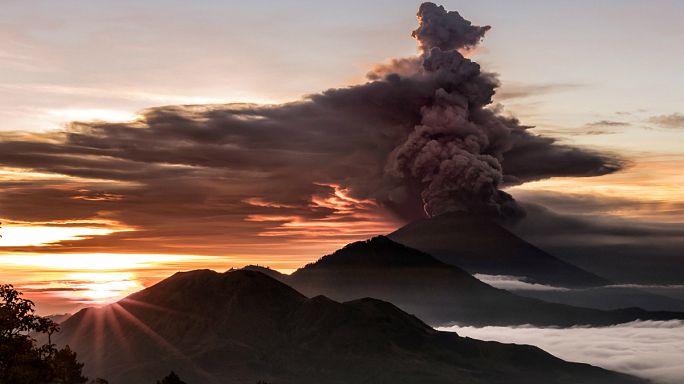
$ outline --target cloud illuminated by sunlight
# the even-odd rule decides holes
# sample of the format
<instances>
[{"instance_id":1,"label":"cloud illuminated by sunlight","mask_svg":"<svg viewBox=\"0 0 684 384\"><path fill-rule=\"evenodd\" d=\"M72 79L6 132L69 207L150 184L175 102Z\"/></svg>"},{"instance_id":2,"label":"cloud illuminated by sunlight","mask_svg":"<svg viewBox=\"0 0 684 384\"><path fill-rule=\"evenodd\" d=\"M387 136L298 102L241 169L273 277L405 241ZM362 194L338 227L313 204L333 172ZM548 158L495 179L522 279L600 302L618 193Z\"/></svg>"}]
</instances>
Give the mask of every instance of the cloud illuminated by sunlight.
<instances>
[{"instance_id":1,"label":"cloud illuminated by sunlight","mask_svg":"<svg viewBox=\"0 0 684 384\"><path fill-rule=\"evenodd\" d=\"M330 193L311 196L310 207L329 209L333 213L321 218L309 218L302 215L262 214L251 214L246 217L245 221L262 222L271 222L275 224L258 234L262 237L273 237L290 236L289 242L313 242L320 244L331 242L336 248L345 244L344 236L356 236L360 238L368 237L393 231L399 225L393 220L388 218L386 213L373 201L369 199L357 199L352 197L349 190L336 184L317 183L317 185L331 189ZM244 200L251 205L261 207L287 208L287 205L271 202L258 198Z\"/></svg>"},{"instance_id":2,"label":"cloud illuminated by sunlight","mask_svg":"<svg viewBox=\"0 0 684 384\"><path fill-rule=\"evenodd\" d=\"M86 108L82 109L65 109L51 110L47 113L65 122L78 121L100 121L121 122L134 121L138 119L138 115L129 111L109 109L101 109Z\"/></svg>"},{"instance_id":3,"label":"cloud illuminated by sunlight","mask_svg":"<svg viewBox=\"0 0 684 384\"><path fill-rule=\"evenodd\" d=\"M640 158L629 167L621 172L598 177L584 178L564 178L560 177L531 182L507 189L515 196L520 196L530 192L541 191L590 196L607 200L614 199L628 200L634 202L612 210L609 214L632 219L648 219L664 222L684 222L684 216L675 213L667 207L684 204L684 173L680 172L684 164L684 156L655 156Z\"/></svg>"},{"instance_id":4,"label":"cloud illuminated by sunlight","mask_svg":"<svg viewBox=\"0 0 684 384\"><path fill-rule=\"evenodd\" d=\"M244 260L226 257L218 258L209 256L146 254L6 254L0 256L0 268L3 280L10 281L30 299L36 302L38 311L43 314L74 312L85 306L101 305L111 303L153 284L175 272L200 268L209 268L220 271L249 264Z\"/></svg>"},{"instance_id":5,"label":"cloud illuminated by sunlight","mask_svg":"<svg viewBox=\"0 0 684 384\"><path fill-rule=\"evenodd\" d=\"M20 289L24 290L30 294L39 294L57 299L67 300L75 303L92 304L103 304L112 302L143 288L142 284L132 272L89 272L67 273L61 276L57 280L45 282L31 282L20 285Z\"/></svg>"},{"instance_id":6,"label":"cloud illuminated by sunlight","mask_svg":"<svg viewBox=\"0 0 684 384\"><path fill-rule=\"evenodd\" d=\"M98 253L96 254L37 254L5 255L0 258L0 266L29 267L74 271L127 270L154 267L165 263L196 262L205 261L213 257L207 256L180 255L140 254L112 254Z\"/></svg>"},{"instance_id":7,"label":"cloud illuminated by sunlight","mask_svg":"<svg viewBox=\"0 0 684 384\"><path fill-rule=\"evenodd\" d=\"M115 229L107 228L79 227L65 227L36 225L38 226L7 226L2 228L2 238L0 238L0 247L5 247L10 246L14 247L25 246L42 246L62 241L83 239L87 237L107 235L119 231Z\"/></svg>"}]
</instances>

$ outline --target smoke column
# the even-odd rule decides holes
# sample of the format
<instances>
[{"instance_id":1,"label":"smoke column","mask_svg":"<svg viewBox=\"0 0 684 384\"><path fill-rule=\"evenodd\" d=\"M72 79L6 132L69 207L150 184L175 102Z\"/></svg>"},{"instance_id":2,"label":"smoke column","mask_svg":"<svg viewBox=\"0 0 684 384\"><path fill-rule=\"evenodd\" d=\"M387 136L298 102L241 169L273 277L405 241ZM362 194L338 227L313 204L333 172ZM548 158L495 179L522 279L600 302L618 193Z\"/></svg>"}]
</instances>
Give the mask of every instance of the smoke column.
<instances>
[{"instance_id":1,"label":"smoke column","mask_svg":"<svg viewBox=\"0 0 684 384\"><path fill-rule=\"evenodd\" d=\"M391 153L387 167L388 172L421 186L421 196L426 214L434 216L453 211L464 211L506 218L520 217L524 212L508 194L499 189L503 181L503 153L512 147L511 131L521 128L514 122L499 118L491 110L484 108L491 103L497 84L495 77L482 72L478 64L464 57L458 50L474 47L491 27L475 26L455 12L448 12L432 3L423 3L417 14L420 25L412 34L417 40L422 51L420 75L436 85L432 102L421 108L421 121L408 136L407 140Z\"/></svg>"}]
</instances>

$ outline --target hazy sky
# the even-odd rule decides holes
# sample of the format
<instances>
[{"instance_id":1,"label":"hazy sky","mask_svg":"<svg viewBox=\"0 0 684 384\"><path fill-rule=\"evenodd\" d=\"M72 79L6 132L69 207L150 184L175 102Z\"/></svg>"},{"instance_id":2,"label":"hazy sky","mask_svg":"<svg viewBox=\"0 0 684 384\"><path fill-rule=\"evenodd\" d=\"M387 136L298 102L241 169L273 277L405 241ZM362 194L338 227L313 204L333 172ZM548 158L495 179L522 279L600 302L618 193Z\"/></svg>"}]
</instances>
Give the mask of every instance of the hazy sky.
<instances>
[{"instance_id":1,"label":"hazy sky","mask_svg":"<svg viewBox=\"0 0 684 384\"><path fill-rule=\"evenodd\" d=\"M257 3L222 1L145 1L60 1L6 2L0 17L0 129L7 138L63 129L70 121L106 120L110 122L134 120L141 109L165 105L241 102L276 103L296 100L304 95L365 82L365 75L374 64L393 58L415 55L418 48L409 33L416 27L415 12L419 2L405 1L273 1ZM517 116L523 124L536 126L534 132L557 137L560 141L620 155L629 165L619 173L593 178L552 178L512 188L509 192L525 201L537 202L541 195L552 209L551 195L571 196L585 203L571 206L574 213L610 215L625 219L679 225L684 222L684 76L680 75L684 64L684 1L444 1L443 5L480 25L492 25L482 45L472 55L487 71L498 73L503 86L496 95L505 113ZM246 234L265 230L252 222L237 230L245 243L229 236L222 242L201 243L210 237L205 232L189 235L178 245L165 243L169 238L140 239L140 250L128 245L105 255L102 247L80 247L78 236L104 237L144 226L145 217L136 217L135 226L99 211L97 217L87 217L85 208L56 227L57 219L37 216L21 221L5 212L20 210L18 200L4 199L0 211L4 224L0 262L4 280L15 281L44 293L63 286L53 280L69 281L70 287L92 299L116 297L178 269L200 266L235 267L251 262L268 264L284 270L292 269L351 240L389 231L398 224L364 202L352 199L343 190L327 184L330 199L316 202L318 208L336 209L338 224L345 221L349 212L363 212L363 220L341 228L346 231L344 237L319 224L298 223L285 244L271 231L272 239L255 248ZM5 195L22 188L23 195L42 186L63 183L63 189L80 185L80 179L64 183L65 176L25 168L3 167L0 172ZM86 201L116 200L118 195L98 192L75 197ZM60 199L54 194L48 196L36 195L46 209L60 207ZM620 200L622 204L588 204L588 196L603 202ZM221 254L227 257L206 259L201 256ZM163 251L150 242L164 243ZM560 212L568 207L557 203Z\"/></svg>"}]
</instances>

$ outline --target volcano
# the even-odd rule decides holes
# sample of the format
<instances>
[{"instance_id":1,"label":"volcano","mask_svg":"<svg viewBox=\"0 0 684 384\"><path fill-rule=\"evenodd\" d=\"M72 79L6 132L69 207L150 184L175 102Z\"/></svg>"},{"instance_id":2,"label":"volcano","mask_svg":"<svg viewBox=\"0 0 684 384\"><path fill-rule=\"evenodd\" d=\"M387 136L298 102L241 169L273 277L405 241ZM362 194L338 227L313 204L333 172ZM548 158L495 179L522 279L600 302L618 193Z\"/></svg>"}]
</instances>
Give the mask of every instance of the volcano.
<instances>
[{"instance_id":1,"label":"volcano","mask_svg":"<svg viewBox=\"0 0 684 384\"><path fill-rule=\"evenodd\" d=\"M308 298L285 284L257 271L237 270L222 273L201 270L177 274L151 287L103 308L82 310L63 323L62 331L53 338L59 344L69 344L84 362L88 374L107 378L112 383L149 383L173 370L189 383L255 383L259 381L288 384L335 383L482 383L643 383L638 379L584 364L565 362L535 347L478 341L451 333L437 331L389 303L369 298L340 303L322 296Z\"/></svg>"},{"instance_id":2,"label":"volcano","mask_svg":"<svg viewBox=\"0 0 684 384\"><path fill-rule=\"evenodd\" d=\"M659 320L684 319L684 313L661 311L648 311L638 308L627 308L611 310L600 310L548 302L518 295L483 283L460 268L446 264L425 253L395 242L384 236L379 236L372 239L353 243L296 271L291 275L285 275L263 268L255 268L290 285L308 296L324 295L339 301L344 301L372 297L387 301L435 326L441 326L455 323L480 326L491 325L513 325L532 324L540 326L611 325L637 320Z\"/></svg>"},{"instance_id":3,"label":"volcano","mask_svg":"<svg viewBox=\"0 0 684 384\"><path fill-rule=\"evenodd\" d=\"M460 213L450 213L435 217L412 222L388 235L392 240L427 253L448 264L460 267L472 274L503 275L521 277L531 283L573 288L582 288L608 285L609 281L592 273L564 261L525 241L488 217L471 215Z\"/></svg>"}]
</instances>

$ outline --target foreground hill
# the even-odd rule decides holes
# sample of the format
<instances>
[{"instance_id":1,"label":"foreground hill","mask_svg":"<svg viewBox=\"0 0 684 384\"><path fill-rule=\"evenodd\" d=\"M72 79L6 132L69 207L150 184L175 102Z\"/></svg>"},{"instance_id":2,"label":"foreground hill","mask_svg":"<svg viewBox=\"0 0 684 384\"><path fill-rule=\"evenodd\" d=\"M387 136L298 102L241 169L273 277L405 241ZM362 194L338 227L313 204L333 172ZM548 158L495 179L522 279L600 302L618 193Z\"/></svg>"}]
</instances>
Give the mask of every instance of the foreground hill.
<instances>
[{"instance_id":1,"label":"foreground hill","mask_svg":"<svg viewBox=\"0 0 684 384\"><path fill-rule=\"evenodd\" d=\"M491 287L458 268L444 263L427 254L397 243L386 237L380 236L370 240L353 243L296 271L291 275L281 275L274 271L260 270L286 283L308 296L324 295L339 301L344 301L367 297L372 297L388 301L434 325L456 323L474 325L513 325L526 324L564 326L581 325L610 325L641 319L663 320L684 318L684 313L668 312L651 312L636 308L605 311L546 302L536 299L519 296L507 291Z\"/></svg>"},{"instance_id":2,"label":"foreground hill","mask_svg":"<svg viewBox=\"0 0 684 384\"><path fill-rule=\"evenodd\" d=\"M644 383L638 379L582 364L564 362L535 347L485 342L437 331L388 303L373 299L364 299L341 303L320 296L309 299L286 285L259 272L242 270L219 273L201 270L177 274L155 285L104 308L82 310L63 323L63 330L55 338L58 344L68 343L85 363L87 374L106 377L113 383L148 383L172 370L191 383L255 383L260 380L283 384L332 383L477 383L611 384Z\"/></svg>"},{"instance_id":3,"label":"foreground hill","mask_svg":"<svg viewBox=\"0 0 684 384\"><path fill-rule=\"evenodd\" d=\"M504 275L525 277L528 282L564 287L584 287L599 286L609 284L607 280L555 257L523 240L489 218L460 213L444 215L412 222L387 236L397 242L427 253L448 264L457 266L472 274Z\"/></svg>"}]
</instances>

